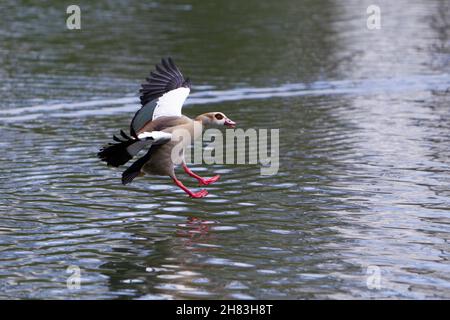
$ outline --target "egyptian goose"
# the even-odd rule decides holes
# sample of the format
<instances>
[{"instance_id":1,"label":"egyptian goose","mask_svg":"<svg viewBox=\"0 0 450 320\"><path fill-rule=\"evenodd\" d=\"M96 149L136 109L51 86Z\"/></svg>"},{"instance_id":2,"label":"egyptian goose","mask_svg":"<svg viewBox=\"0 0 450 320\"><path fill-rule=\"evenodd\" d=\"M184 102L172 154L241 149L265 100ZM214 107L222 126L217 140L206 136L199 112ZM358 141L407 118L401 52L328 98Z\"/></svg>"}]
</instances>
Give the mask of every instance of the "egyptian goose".
<instances>
[{"instance_id":1,"label":"egyptian goose","mask_svg":"<svg viewBox=\"0 0 450 320\"><path fill-rule=\"evenodd\" d=\"M212 112L201 114L193 120L181 114L182 107L189 94L191 85L189 78L185 79L171 58L163 59L160 65L155 66L156 70L151 72L145 83L142 84L140 99L142 107L135 114L130 125L130 136L121 130L121 139L115 136L112 138L118 143L111 143L99 151L98 157L109 165L117 167L126 163L135 156L144 148L148 148L147 153L136 161L122 173L122 181L124 185L131 183L135 177L147 174L170 176L175 184L193 198L202 198L209 193L205 190L194 192L190 191L175 175L175 166L181 164L186 173L197 180L200 184L205 186L218 180L221 176L217 175L209 179L200 177L189 169L184 158L184 149L194 141L202 132L194 129L195 125L206 126L215 125L235 128L235 122L231 120L221 112ZM184 139L182 139L180 152L173 152L175 147L179 148L180 140L173 139L174 132L186 132Z\"/></svg>"}]
</instances>

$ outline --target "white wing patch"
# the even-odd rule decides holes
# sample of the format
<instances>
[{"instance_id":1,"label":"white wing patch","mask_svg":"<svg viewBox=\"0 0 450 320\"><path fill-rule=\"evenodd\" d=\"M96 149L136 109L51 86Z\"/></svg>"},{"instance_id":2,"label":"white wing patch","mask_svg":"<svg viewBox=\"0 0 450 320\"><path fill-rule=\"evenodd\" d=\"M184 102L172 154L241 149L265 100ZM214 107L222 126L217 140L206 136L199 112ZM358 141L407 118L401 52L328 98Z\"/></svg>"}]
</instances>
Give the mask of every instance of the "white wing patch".
<instances>
[{"instance_id":1,"label":"white wing patch","mask_svg":"<svg viewBox=\"0 0 450 320\"><path fill-rule=\"evenodd\" d=\"M157 105L154 110L152 120L162 116L181 116L182 107L185 101L189 94L190 89L185 87L181 87L174 90L172 90L162 95L158 100Z\"/></svg>"},{"instance_id":2,"label":"white wing patch","mask_svg":"<svg viewBox=\"0 0 450 320\"><path fill-rule=\"evenodd\" d=\"M172 134L167 132L161 131L154 131L150 132L145 132L141 133L138 135L138 139L142 140L151 141L153 145L154 144L159 144L167 142L172 139Z\"/></svg>"},{"instance_id":3,"label":"white wing patch","mask_svg":"<svg viewBox=\"0 0 450 320\"><path fill-rule=\"evenodd\" d=\"M153 131L151 132L144 132L138 135L138 140L127 147L127 152L133 157L139 153L142 149L148 146L162 144L167 142L171 140L172 136L171 134L166 132L160 131Z\"/></svg>"}]
</instances>

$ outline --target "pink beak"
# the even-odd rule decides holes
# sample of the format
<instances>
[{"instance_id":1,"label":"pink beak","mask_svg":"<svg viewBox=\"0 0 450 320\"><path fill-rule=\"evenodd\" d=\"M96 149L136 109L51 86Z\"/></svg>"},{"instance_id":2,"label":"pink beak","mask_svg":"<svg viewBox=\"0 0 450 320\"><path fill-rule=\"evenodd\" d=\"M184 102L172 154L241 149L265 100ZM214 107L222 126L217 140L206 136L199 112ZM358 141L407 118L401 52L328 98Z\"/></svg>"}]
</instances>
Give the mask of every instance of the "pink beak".
<instances>
[{"instance_id":1,"label":"pink beak","mask_svg":"<svg viewBox=\"0 0 450 320\"><path fill-rule=\"evenodd\" d=\"M226 118L224 124L226 126L231 128L235 128L236 124L237 123L228 118Z\"/></svg>"}]
</instances>

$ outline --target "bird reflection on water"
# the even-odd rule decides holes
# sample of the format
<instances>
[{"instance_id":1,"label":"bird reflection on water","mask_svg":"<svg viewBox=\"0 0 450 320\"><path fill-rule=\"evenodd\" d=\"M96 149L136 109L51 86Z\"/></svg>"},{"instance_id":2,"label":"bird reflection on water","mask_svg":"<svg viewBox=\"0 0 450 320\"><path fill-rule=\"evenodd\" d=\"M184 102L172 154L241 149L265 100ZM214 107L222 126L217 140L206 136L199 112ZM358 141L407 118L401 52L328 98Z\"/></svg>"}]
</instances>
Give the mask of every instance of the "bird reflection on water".
<instances>
[{"instance_id":1,"label":"bird reflection on water","mask_svg":"<svg viewBox=\"0 0 450 320\"><path fill-rule=\"evenodd\" d=\"M217 224L216 222L211 220L205 220L195 217L191 216L186 219L186 223L178 224L176 225L181 229L177 229L176 234L179 237L185 238L186 240L184 243L185 246L192 250L199 251L207 251L212 249L214 247L202 246L196 246L197 243L203 243L207 242L214 236L210 233L211 229L211 225Z\"/></svg>"}]
</instances>

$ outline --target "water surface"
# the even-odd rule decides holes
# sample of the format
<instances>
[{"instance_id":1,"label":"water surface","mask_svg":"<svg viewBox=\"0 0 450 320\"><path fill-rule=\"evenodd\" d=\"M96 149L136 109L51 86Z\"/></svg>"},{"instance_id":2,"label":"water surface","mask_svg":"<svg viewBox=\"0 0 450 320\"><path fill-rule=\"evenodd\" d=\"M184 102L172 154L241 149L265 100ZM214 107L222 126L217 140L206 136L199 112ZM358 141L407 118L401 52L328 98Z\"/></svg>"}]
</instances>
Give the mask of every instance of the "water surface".
<instances>
[{"instance_id":1,"label":"water surface","mask_svg":"<svg viewBox=\"0 0 450 320\"><path fill-rule=\"evenodd\" d=\"M167 1L162 2L106 1L78 1L82 14L82 31L70 31L65 28L65 5L54 0L31 6L28 2L6 1L1 2L0 41L0 146L3 154L0 160L0 298L212 299L397 298L450 298L449 253L450 223L449 153L450 131L450 12L448 1L381 1L382 29L366 29L366 9L371 1L279 1L271 3L232 1L218 3ZM144 177L125 187L120 184L121 169L106 168L94 155L119 129L125 129L138 105L139 84L161 56L171 55L195 84L184 111L189 117L208 111L222 111L244 128L280 128L280 170L276 176L261 176L259 165L198 165L193 168L203 176L222 175L221 181L208 187L210 195L203 199L189 199L165 177ZM66 285L68 266L79 266L82 278L80 289L69 290ZM380 270L380 288L369 287L367 270ZM193 190L199 187L180 172L180 176Z\"/></svg>"}]
</instances>

